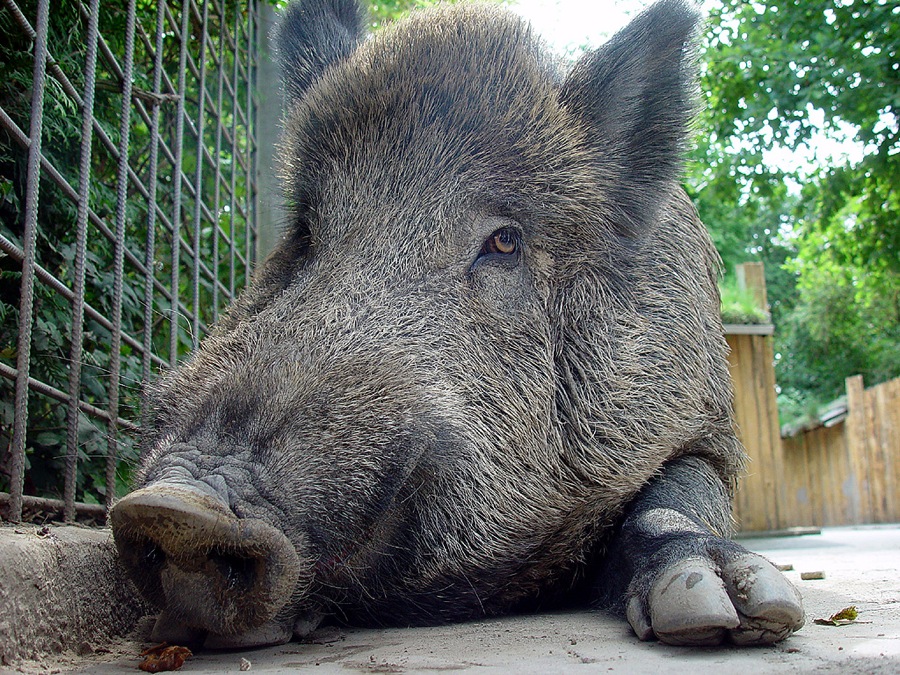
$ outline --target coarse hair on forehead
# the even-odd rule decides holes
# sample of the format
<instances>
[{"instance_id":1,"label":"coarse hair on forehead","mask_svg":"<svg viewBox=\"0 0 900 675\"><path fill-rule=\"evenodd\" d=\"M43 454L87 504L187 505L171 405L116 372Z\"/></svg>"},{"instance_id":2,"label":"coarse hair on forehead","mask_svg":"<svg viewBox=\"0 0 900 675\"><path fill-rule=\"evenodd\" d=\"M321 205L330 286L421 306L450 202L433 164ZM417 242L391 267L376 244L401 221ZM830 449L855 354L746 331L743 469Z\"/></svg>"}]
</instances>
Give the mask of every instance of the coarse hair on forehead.
<instances>
[{"instance_id":1,"label":"coarse hair on forehead","mask_svg":"<svg viewBox=\"0 0 900 675\"><path fill-rule=\"evenodd\" d=\"M665 0L641 15L602 47L583 56L573 68L564 70L524 20L496 6L467 4L428 8L367 38L360 22L339 23L351 0L310 0L287 12L280 34L286 88L291 97L280 158L283 183L295 224L304 238L313 223L346 216L377 202L383 210L402 204L407 210L417 203L422 214L463 201L472 202L471 192L491 196L494 203L523 205L500 210L509 216L523 210L533 212L533 221L562 226L561 241L576 236L605 251L611 234L633 240L652 227L679 174L693 96L691 40L698 13L680 0Z\"/></svg>"},{"instance_id":2,"label":"coarse hair on forehead","mask_svg":"<svg viewBox=\"0 0 900 675\"><path fill-rule=\"evenodd\" d=\"M495 127L497 121L534 116L559 87L558 65L549 57L526 21L488 5L443 6L427 12L415 12L407 20L390 25L361 43L357 49L322 72L296 106L293 117L299 122L308 119L318 131L327 130L333 137L343 131L352 135L340 140L358 142L365 127L377 124L381 132L394 121L410 131L437 124L458 135L476 131L481 126Z\"/></svg>"},{"instance_id":3,"label":"coarse hair on forehead","mask_svg":"<svg viewBox=\"0 0 900 675\"><path fill-rule=\"evenodd\" d=\"M289 199L293 204L316 203L324 175L339 164L364 180L412 189L419 185L433 185L461 178L502 195L504 182L516 187L515 192L529 191L528 183L542 180L547 159L581 154L578 121L561 107L559 96L561 85L558 64L524 20L492 5L459 5L440 7L414 14L363 41L357 48L323 70L288 112L282 168ZM542 194L549 190L531 185Z\"/></svg>"}]
</instances>

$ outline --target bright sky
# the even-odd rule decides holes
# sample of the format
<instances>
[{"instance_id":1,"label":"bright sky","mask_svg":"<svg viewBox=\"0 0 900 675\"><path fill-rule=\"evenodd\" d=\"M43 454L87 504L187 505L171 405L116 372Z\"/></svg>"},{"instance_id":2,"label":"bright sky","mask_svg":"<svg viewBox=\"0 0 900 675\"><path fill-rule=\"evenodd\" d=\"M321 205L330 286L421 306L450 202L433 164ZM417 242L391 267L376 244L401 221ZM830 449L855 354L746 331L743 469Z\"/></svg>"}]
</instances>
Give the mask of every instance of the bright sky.
<instances>
[{"instance_id":1,"label":"bright sky","mask_svg":"<svg viewBox=\"0 0 900 675\"><path fill-rule=\"evenodd\" d=\"M510 8L530 21L538 33L544 37L555 51L562 54L577 54L582 47L595 47L604 42L627 23L629 19L651 4L653 0L511 0Z\"/></svg>"}]
</instances>

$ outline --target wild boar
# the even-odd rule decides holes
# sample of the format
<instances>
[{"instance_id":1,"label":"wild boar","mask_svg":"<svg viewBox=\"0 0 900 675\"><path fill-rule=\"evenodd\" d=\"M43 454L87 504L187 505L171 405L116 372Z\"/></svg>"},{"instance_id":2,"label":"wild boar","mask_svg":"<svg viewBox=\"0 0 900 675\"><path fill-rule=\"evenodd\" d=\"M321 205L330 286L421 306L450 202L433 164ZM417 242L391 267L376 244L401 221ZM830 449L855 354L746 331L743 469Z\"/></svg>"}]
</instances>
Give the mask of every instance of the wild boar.
<instances>
[{"instance_id":1,"label":"wild boar","mask_svg":"<svg viewBox=\"0 0 900 675\"><path fill-rule=\"evenodd\" d=\"M418 13L367 38L363 10L350 0L303 0L287 8L277 36L289 100L280 160L291 225L248 289L192 357L151 387L136 490L115 505L110 515L118 551L144 594L162 607L155 636L229 647L282 642L309 631L324 618L355 624L429 624L553 606L591 592L595 603L624 613L638 637L678 644L769 643L783 639L804 623L799 594L770 563L730 541L730 496L745 457L733 429L731 388L719 314L717 254L678 180L694 102L692 42L699 15L685 1L665 0L643 13L605 45L565 70L523 21L494 6L449 6Z\"/></svg>"}]
</instances>

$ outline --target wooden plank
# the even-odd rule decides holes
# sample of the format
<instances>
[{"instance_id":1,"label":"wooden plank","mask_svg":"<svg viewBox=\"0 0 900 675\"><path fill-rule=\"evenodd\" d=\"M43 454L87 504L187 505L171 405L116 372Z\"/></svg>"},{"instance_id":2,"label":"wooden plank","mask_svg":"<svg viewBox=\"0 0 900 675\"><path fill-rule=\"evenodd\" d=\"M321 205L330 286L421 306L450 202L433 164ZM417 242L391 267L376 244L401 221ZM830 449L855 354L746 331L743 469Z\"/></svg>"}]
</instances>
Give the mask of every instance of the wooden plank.
<instances>
[{"instance_id":1,"label":"wooden plank","mask_svg":"<svg viewBox=\"0 0 900 675\"><path fill-rule=\"evenodd\" d=\"M780 487L776 484L776 478L784 475L773 450L769 426L771 422L767 405L766 344L771 338L759 336L749 336L752 357L748 364L748 381L752 383L752 398L753 404L752 415L754 423L752 429L753 436L756 440L757 450L760 467L760 483L761 499L755 507L763 512L759 520L765 521L765 529L779 529L783 528L781 502L778 492Z\"/></svg>"},{"instance_id":2,"label":"wooden plank","mask_svg":"<svg viewBox=\"0 0 900 675\"><path fill-rule=\"evenodd\" d=\"M872 442L882 470L879 481L881 490L882 522L896 522L898 506L898 484L894 482L898 450L898 443L894 433L895 426L893 417L896 412L896 399L892 400L892 382L887 382L876 386L867 392L872 415L873 427Z\"/></svg>"},{"instance_id":3,"label":"wooden plank","mask_svg":"<svg viewBox=\"0 0 900 675\"><path fill-rule=\"evenodd\" d=\"M860 499L858 482L856 477L847 439L847 425L845 420L831 429L833 440L832 448L836 455L836 462L837 470L841 480L840 488L844 506L841 520L834 525L858 524L862 522L860 511Z\"/></svg>"},{"instance_id":4,"label":"wooden plank","mask_svg":"<svg viewBox=\"0 0 900 675\"><path fill-rule=\"evenodd\" d=\"M741 346L741 357L737 365L739 376L742 386L743 404L741 408L741 437L750 458L749 471L745 480L747 491L749 516L748 529L757 530L777 529L777 524L769 518L766 509L765 477L769 470L766 454L762 445L759 433L759 419L755 386L753 379L753 344L750 336L743 336L737 341Z\"/></svg>"},{"instance_id":5,"label":"wooden plank","mask_svg":"<svg viewBox=\"0 0 900 675\"><path fill-rule=\"evenodd\" d=\"M888 455L891 459L891 481L893 500L892 510L889 517L892 522L900 522L900 495L896 494L900 491L900 377L885 384L885 404L887 409L886 426L886 439L888 450Z\"/></svg>"},{"instance_id":6,"label":"wooden plank","mask_svg":"<svg viewBox=\"0 0 900 675\"><path fill-rule=\"evenodd\" d=\"M815 478L815 484L820 500L820 508L817 525L821 526L830 521L834 510L831 486L829 460L827 449L827 438L823 428L815 429L816 433L812 434L811 441L813 460L811 464L812 473Z\"/></svg>"},{"instance_id":7,"label":"wooden plank","mask_svg":"<svg viewBox=\"0 0 900 675\"><path fill-rule=\"evenodd\" d=\"M865 447L869 463L869 469L870 501L872 509L872 522L881 523L886 522L886 493L887 487L885 479L886 462L881 442L876 400L876 389L864 392L863 396L866 425Z\"/></svg>"},{"instance_id":8,"label":"wooden plank","mask_svg":"<svg viewBox=\"0 0 900 675\"><path fill-rule=\"evenodd\" d=\"M783 439L782 443L786 485L785 518L788 527L811 525L808 482L805 470L806 460L806 440L804 435L792 438Z\"/></svg>"},{"instance_id":9,"label":"wooden plank","mask_svg":"<svg viewBox=\"0 0 900 675\"><path fill-rule=\"evenodd\" d=\"M739 528L743 531L778 529L777 513L771 513L769 509L773 496L767 488L767 477L771 475L770 454L767 450L761 433L758 391L754 376L754 366L756 359L753 340L766 339L747 335L729 335L727 339L731 348L729 358L735 390L734 402L738 434L743 443L749 458L746 472L739 485L736 512Z\"/></svg>"},{"instance_id":10,"label":"wooden plank","mask_svg":"<svg viewBox=\"0 0 900 675\"><path fill-rule=\"evenodd\" d=\"M759 357L754 364L758 380L761 416L761 432L764 436L770 461L771 471L769 483L770 494L774 497L773 504L775 508L773 518L778 524L787 519L784 506L785 500L783 451L781 441L774 367L774 346L772 337L752 336L751 340L758 346Z\"/></svg>"},{"instance_id":11,"label":"wooden plank","mask_svg":"<svg viewBox=\"0 0 900 675\"><path fill-rule=\"evenodd\" d=\"M825 459L822 449L822 440L820 430L817 429L809 435L808 444L809 451L808 468L810 487L813 497L814 526L822 526L827 520L828 504L827 484L824 478L823 471Z\"/></svg>"},{"instance_id":12,"label":"wooden plank","mask_svg":"<svg viewBox=\"0 0 900 675\"><path fill-rule=\"evenodd\" d=\"M839 483L835 480L834 461L831 445L830 429L822 428L817 435L819 448L820 463L824 494L824 510L822 524L835 524L841 516L841 500Z\"/></svg>"},{"instance_id":13,"label":"wooden plank","mask_svg":"<svg viewBox=\"0 0 900 675\"><path fill-rule=\"evenodd\" d=\"M735 431L740 439L743 435L740 423L741 419L742 393L738 390L742 387L738 381L737 365L740 346L736 337L725 335L729 350L727 357L729 371L733 385L733 407L735 419ZM746 488L744 486L744 476L741 476L732 501L733 515L737 530L741 530L750 514L747 504Z\"/></svg>"},{"instance_id":14,"label":"wooden plank","mask_svg":"<svg viewBox=\"0 0 900 675\"><path fill-rule=\"evenodd\" d=\"M807 466L811 498L811 508L813 516L813 525L822 526L825 521L827 495L822 475L822 457L820 435L818 429L809 435L808 444L808 462Z\"/></svg>"},{"instance_id":15,"label":"wooden plank","mask_svg":"<svg viewBox=\"0 0 900 675\"><path fill-rule=\"evenodd\" d=\"M828 460L828 465L830 500L832 510L827 525L834 526L847 524L851 511L850 497L845 488L849 472L845 464L846 447L843 424L822 430L825 449Z\"/></svg>"},{"instance_id":16,"label":"wooden plank","mask_svg":"<svg viewBox=\"0 0 900 675\"><path fill-rule=\"evenodd\" d=\"M845 476L841 466L844 443L843 428L822 428L823 450L827 459L827 469L830 511L828 515L828 525L842 525L847 517L848 509L848 499L844 491Z\"/></svg>"},{"instance_id":17,"label":"wooden plank","mask_svg":"<svg viewBox=\"0 0 900 675\"><path fill-rule=\"evenodd\" d=\"M799 459L803 461L803 466L798 466L794 470L802 480L805 497L805 504L803 510L804 522L796 524L806 526L819 525L814 508L814 488L810 479L810 475L808 469L810 462L812 438L805 434L802 438L802 449Z\"/></svg>"},{"instance_id":18,"label":"wooden plank","mask_svg":"<svg viewBox=\"0 0 900 675\"><path fill-rule=\"evenodd\" d=\"M785 474L785 511L789 527L794 526L800 517L799 512L803 507L802 484L798 481L795 469L798 463L797 456L802 450L802 438L788 439L783 441Z\"/></svg>"},{"instance_id":19,"label":"wooden plank","mask_svg":"<svg viewBox=\"0 0 900 675\"><path fill-rule=\"evenodd\" d=\"M866 450L866 437L867 433L865 409L865 400L863 379L860 374L846 379L845 383L848 403L848 416L845 423L849 455L859 497L858 523L871 522L873 510L870 499L869 476L869 465Z\"/></svg>"},{"instance_id":20,"label":"wooden plank","mask_svg":"<svg viewBox=\"0 0 900 675\"><path fill-rule=\"evenodd\" d=\"M735 518L739 530L749 530L758 529L758 525L753 520L754 514L751 508L752 496L755 485L754 473L756 468L752 443L747 431L746 411L747 405L746 388L740 364L746 359L746 338L742 336L736 336L728 335L726 339L730 348L728 358L731 375L734 387L734 407L736 431L743 444L748 456L748 460L744 474L739 481L735 497Z\"/></svg>"}]
</instances>

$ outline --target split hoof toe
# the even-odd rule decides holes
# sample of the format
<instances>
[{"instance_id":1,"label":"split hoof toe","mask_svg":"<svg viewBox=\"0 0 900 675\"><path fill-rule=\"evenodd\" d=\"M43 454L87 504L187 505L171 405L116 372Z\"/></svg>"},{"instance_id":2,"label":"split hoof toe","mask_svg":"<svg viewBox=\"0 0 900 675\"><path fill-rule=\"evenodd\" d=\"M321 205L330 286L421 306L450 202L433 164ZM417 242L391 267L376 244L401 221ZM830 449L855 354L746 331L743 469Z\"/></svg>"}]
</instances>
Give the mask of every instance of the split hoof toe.
<instances>
[{"instance_id":1,"label":"split hoof toe","mask_svg":"<svg viewBox=\"0 0 900 675\"><path fill-rule=\"evenodd\" d=\"M723 581L710 563L702 558L688 558L667 569L651 588L649 599L651 624L653 631L662 642L675 645L711 646L721 644L730 630L741 626L738 614L730 600Z\"/></svg>"}]
</instances>

